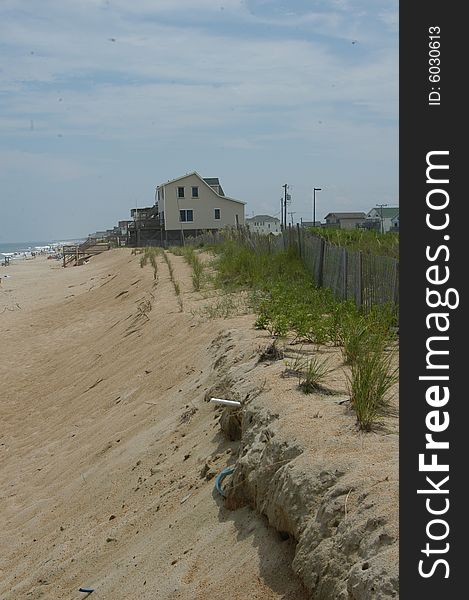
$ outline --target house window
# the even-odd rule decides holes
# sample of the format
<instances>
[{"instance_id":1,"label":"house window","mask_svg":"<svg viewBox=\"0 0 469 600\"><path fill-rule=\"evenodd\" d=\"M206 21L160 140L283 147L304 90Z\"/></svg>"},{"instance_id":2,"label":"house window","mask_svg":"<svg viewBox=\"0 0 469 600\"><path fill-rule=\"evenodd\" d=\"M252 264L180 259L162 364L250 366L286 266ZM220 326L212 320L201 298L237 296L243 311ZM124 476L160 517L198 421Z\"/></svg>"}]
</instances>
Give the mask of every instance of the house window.
<instances>
[{"instance_id":1,"label":"house window","mask_svg":"<svg viewBox=\"0 0 469 600\"><path fill-rule=\"evenodd\" d=\"M179 210L180 214L180 222L193 222L193 211L194 210L190 209Z\"/></svg>"},{"instance_id":2,"label":"house window","mask_svg":"<svg viewBox=\"0 0 469 600\"><path fill-rule=\"evenodd\" d=\"M199 196L199 188L197 186L193 186L192 189L192 198L198 198Z\"/></svg>"},{"instance_id":3,"label":"house window","mask_svg":"<svg viewBox=\"0 0 469 600\"><path fill-rule=\"evenodd\" d=\"M215 208L214 211L214 216L215 220L220 220L221 218L221 210L219 208Z\"/></svg>"},{"instance_id":4,"label":"house window","mask_svg":"<svg viewBox=\"0 0 469 600\"><path fill-rule=\"evenodd\" d=\"M184 187L178 187L177 190L177 197L180 198L184 198L185 194L184 193Z\"/></svg>"}]
</instances>

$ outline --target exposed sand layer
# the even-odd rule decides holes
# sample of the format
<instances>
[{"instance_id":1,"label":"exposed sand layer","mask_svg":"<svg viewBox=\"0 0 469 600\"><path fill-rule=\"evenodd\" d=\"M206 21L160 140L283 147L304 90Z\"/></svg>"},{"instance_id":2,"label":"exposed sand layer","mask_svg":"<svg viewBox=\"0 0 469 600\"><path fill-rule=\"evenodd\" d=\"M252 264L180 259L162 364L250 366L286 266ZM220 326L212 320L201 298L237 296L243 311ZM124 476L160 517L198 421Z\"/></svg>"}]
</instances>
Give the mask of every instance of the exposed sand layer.
<instances>
[{"instance_id":1,"label":"exposed sand layer","mask_svg":"<svg viewBox=\"0 0 469 600\"><path fill-rule=\"evenodd\" d=\"M199 311L210 301L191 290L190 270L181 257L170 256L181 287L184 311L180 309L166 263L159 257L157 279L150 266L140 268L139 259L126 249L104 253L81 267L62 269L58 262L38 259L12 265L0 288L0 332L2 343L0 410L0 599L66 599L83 597L78 587L93 587L96 599L226 599L388 598L397 596L397 441L395 417L389 417L380 433L358 435L353 417L343 400L344 380L337 349L325 349L336 367L329 383L339 395L304 396L296 388L296 379L282 378L283 361L259 362L259 350L268 344L268 333L253 330L253 316L207 319ZM237 396L245 405L239 418L205 402L209 394ZM227 478L228 502L215 491L213 476L228 465L236 465L235 474ZM320 490L310 483L320 479Z\"/></svg>"}]
</instances>

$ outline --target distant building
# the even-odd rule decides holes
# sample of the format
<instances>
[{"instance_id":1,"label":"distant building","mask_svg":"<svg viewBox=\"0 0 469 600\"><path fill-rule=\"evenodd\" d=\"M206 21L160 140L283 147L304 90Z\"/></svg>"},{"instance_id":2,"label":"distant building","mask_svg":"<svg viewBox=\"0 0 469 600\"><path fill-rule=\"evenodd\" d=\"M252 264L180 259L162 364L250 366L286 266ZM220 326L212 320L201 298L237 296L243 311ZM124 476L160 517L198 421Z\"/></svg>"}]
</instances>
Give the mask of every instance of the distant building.
<instances>
[{"instance_id":1,"label":"distant building","mask_svg":"<svg viewBox=\"0 0 469 600\"><path fill-rule=\"evenodd\" d=\"M366 219L379 223L378 230L383 231L384 233L389 232L393 225L392 220L399 215L399 207L374 207L367 213Z\"/></svg>"},{"instance_id":2,"label":"distant building","mask_svg":"<svg viewBox=\"0 0 469 600\"><path fill-rule=\"evenodd\" d=\"M332 213L328 213L325 218L326 223L325 226L331 228L350 229L354 229L358 227L365 221L366 217L365 212L336 212Z\"/></svg>"},{"instance_id":3,"label":"distant building","mask_svg":"<svg viewBox=\"0 0 469 600\"><path fill-rule=\"evenodd\" d=\"M120 232L121 237L126 237L128 232L128 228L132 221L128 220L120 220L122 221L118 221L118 225Z\"/></svg>"},{"instance_id":4,"label":"distant building","mask_svg":"<svg viewBox=\"0 0 469 600\"><path fill-rule=\"evenodd\" d=\"M272 234L276 235L281 233L281 228L280 221L278 218L267 215L257 215L250 218L245 218L245 224L249 227L250 231L263 234Z\"/></svg>"},{"instance_id":5,"label":"distant building","mask_svg":"<svg viewBox=\"0 0 469 600\"><path fill-rule=\"evenodd\" d=\"M94 238L98 240L107 239L108 237L108 232L106 231L97 231L91 235L90 237Z\"/></svg>"},{"instance_id":6,"label":"distant building","mask_svg":"<svg viewBox=\"0 0 469 600\"><path fill-rule=\"evenodd\" d=\"M394 232L399 232L399 213L396 214L391 220L391 227L389 231Z\"/></svg>"}]
</instances>

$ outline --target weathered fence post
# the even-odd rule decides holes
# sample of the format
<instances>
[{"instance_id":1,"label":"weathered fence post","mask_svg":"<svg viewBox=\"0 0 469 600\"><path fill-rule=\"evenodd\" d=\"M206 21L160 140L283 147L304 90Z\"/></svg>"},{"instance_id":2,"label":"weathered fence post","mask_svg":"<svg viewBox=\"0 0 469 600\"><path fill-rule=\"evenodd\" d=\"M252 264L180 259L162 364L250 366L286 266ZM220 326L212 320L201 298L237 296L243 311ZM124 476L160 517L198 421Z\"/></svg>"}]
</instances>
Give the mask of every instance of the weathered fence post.
<instances>
[{"instance_id":1,"label":"weathered fence post","mask_svg":"<svg viewBox=\"0 0 469 600\"><path fill-rule=\"evenodd\" d=\"M346 248L344 247L342 251L343 273L343 283L342 298L343 300L347 300L348 277L348 253Z\"/></svg>"},{"instance_id":2,"label":"weathered fence post","mask_svg":"<svg viewBox=\"0 0 469 600\"><path fill-rule=\"evenodd\" d=\"M324 261L325 255L325 244L326 244L325 240L321 238L320 241L319 259L318 264L317 285L318 287L322 287L323 283Z\"/></svg>"},{"instance_id":3,"label":"weathered fence post","mask_svg":"<svg viewBox=\"0 0 469 600\"><path fill-rule=\"evenodd\" d=\"M362 274L363 264L362 251L358 251L358 263L357 286L357 293L356 300L358 307L362 307L363 301L363 283Z\"/></svg>"},{"instance_id":4,"label":"weathered fence post","mask_svg":"<svg viewBox=\"0 0 469 600\"><path fill-rule=\"evenodd\" d=\"M298 250L299 256L301 259L303 255L302 251L301 242L301 236L300 227L299 223L297 223L297 227L298 243Z\"/></svg>"}]
</instances>

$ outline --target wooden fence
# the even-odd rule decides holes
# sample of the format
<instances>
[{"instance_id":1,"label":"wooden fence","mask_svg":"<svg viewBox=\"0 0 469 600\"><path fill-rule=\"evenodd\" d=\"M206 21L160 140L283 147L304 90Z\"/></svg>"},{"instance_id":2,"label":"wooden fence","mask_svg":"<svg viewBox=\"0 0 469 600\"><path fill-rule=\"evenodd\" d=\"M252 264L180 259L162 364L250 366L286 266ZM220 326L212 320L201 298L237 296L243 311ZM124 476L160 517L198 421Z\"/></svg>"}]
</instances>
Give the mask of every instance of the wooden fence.
<instances>
[{"instance_id":1,"label":"wooden fence","mask_svg":"<svg viewBox=\"0 0 469 600\"><path fill-rule=\"evenodd\" d=\"M204 234L186 241L190 243L201 244L217 244L230 239L246 245L257 251L275 252L292 249L297 252L316 284L321 287L329 288L338 300L352 300L359 306L367 310L374 305L388 303L397 305L399 301L399 262L394 258L369 254L361 251L355 251L329 243L319 236L306 232L299 227L291 227L279 236L268 236L255 233L243 228Z\"/></svg>"}]
</instances>

